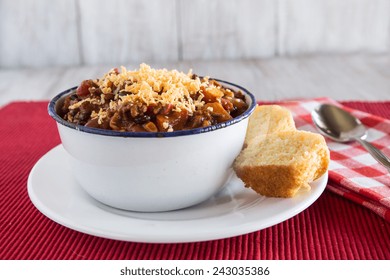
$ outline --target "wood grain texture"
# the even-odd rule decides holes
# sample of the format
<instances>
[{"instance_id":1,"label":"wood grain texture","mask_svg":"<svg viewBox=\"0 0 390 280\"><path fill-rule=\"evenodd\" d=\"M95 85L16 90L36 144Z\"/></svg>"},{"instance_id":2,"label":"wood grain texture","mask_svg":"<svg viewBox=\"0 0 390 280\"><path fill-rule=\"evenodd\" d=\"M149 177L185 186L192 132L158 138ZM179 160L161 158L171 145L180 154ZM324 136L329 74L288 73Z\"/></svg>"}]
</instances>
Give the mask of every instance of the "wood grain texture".
<instances>
[{"instance_id":1,"label":"wood grain texture","mask_svg":"<svg viewBox=\"0 0 390 280\"><path fill-rule=\"evenodd\" d=\"M111 1L101 0L84 0L78 2L80 13L80 27L82 52L84 63L88 65L105 64L105 63L116 64L125 64L134 61L151 61L158 60L162 61L178 59L177 38L176 9L176 4L175 0L150 0L146 1L132 0L115 0Z\"/></svg>"},{"instance_id":2,"label":"wood grain texture","mask_svg":"<svg viewBox=\"0 0 390 280\"><path fill-rule=\"evenodd\" d=\"M350 56L315 56L292 58L282 57L269 59L214 61L202 61L198 60L188 61L151 63L152 68L161 68L176 69L186 72L192 67L194 73L201 75L207 75L238 84L246 88L254 94L258 100L269 101L321 97L328 97L338 100L390 100L390 55L367 56L357 55ZM15 100L47 100L59 93L78 84L85 79L100 77L113 66L111 65L80 67L59 67L42 69L0 70L0 106ZM140 65L134 63L125 65L129 69L136 69Z\"/></svg>"},{"instance_id":3,"label":"wood grain texture","mask_svg":"<svg viewBox=\"0 0 390 280\"><path fill-rule=\"evenodd\" d=\"M389 51L390 23L390 1L386 0L345 0L341 1L337 0L318 0L314 1L306 0L279 0L278 15L278 40L277 53L281 55L292 55L306 53L349 53L356 52L379 53Z\"/></svg>"},{"instance_id":4,"label":"wood grain texture","mask_svg":"<svg viewBox=\"0 0 390 280\"><path fill-rule=\"evenodd\" d=\"M61 0L56 1L44 0L29 1L19 0L0 0L0 67L17 67L32 66L37 67L55 65L76 65L80 63L77 36L77 31L75 7L75 1Z\"/></svg>"},{"instance_id":5,"label":"wood grain texture","mask_svg":"<svg viewBox=\"0 0 390 280\"><path fill-rule=\"evenodd\" d=\"M269 100L276 100L319 97L328 97L338 100L390 100L390 60L389 56L315 56L311 57L287 58L279 58L256 63L261 72L258 78L257 87L258 98Z\"/></svg>"},{"instance_id":6,"label":"wood grain texture","mask_svg":"<svg viewBox=\"0 0 390 280\"><path fill-rule=\"evenodd\" d=\"M345 54L356 53L375 54L390 53L390 0L215 0L211 1L203 0L110 0L37 0L33 1L19 0L0 0L0 68L96 65L115 65L144 62L148 63L159 62L197 60L205 60L256 59L275 56L317 54Z\"/></svg>"},{"instance_id":7,"label":"wood grain texture","mask_svg":"<svg viewBox=\"0 0 390 280\"><path fill-rule=\"evenodd\" d=\"M273 56L275 52L275 31L276 25L275 18L275 1L271 0L230 0L226 1L222 0L209 1L205 0L195 0L191 1L179 0L180 31L180 35L182 47L182 56L184 60L191 59L232 59L253 58Z\"/></svg>"}]
</instances>

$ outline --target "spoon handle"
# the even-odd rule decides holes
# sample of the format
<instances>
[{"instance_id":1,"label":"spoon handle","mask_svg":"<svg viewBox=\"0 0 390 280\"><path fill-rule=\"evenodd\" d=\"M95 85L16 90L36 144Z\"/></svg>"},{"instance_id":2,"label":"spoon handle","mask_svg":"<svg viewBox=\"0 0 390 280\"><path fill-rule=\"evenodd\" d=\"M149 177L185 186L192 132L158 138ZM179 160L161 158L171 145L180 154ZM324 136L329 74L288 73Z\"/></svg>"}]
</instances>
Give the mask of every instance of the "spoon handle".
<instances>
[{"instance_id":1,"label":"spoon handle","mask_svg":"<svg viewBox=\"0 0 390 280\"><path fill-rule=\"evenodd\" d=\"M390 173L390 159L385 155L378 149L370 143L360 138L356 138L356 139L375 159L385 167L387 168Z\"/></svg>"}]
</instances>

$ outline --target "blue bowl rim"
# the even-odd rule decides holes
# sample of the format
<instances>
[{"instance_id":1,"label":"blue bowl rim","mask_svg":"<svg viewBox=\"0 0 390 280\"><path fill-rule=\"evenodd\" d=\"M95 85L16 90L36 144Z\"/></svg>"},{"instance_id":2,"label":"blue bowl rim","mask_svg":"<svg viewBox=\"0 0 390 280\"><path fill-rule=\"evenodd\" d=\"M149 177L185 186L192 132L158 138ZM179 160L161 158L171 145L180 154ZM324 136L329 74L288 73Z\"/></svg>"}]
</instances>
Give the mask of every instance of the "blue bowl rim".
<instances>
[{"instance_id":1,"label":"blue bowl rim","mask_svg":"<svg viewBox=\"0 0 390 280\"><path fill-rule=\"evenodd\" d=\"M49 102L48 109L49 114L57 123L76 130L88 133L106 136L123 137L128 138L133 137L150 138L154 138L183 136L204 133L213 131L227 127L239 122L249 117L254 110L256 105L256 100L253 94L244 88L233 83L218 79L210 78L217 81L237 88L244 92L250 99L251 103L246 111L240 115L230 120L206 127L168 132L128 132L116 131L105 129L87 127L71 123L65 120L58 115L56 111L56 104L61 98L77 89L77 86L73 87L62 92L57 95Z\"/></svg>"}]
</instances>

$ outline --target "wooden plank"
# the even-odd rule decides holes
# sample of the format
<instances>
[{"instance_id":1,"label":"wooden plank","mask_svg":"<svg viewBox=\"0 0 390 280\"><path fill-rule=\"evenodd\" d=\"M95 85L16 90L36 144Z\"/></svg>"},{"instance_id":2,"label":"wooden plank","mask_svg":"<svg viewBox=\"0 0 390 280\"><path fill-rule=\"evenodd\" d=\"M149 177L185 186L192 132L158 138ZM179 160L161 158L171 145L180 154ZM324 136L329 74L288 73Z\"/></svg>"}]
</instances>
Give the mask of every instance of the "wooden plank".
<instances>
[{"instance_id":1,"label":"wooden plank","mask_svg":"<svg viewBox=\"0 0 390 280\"><path fill-rule=\"evenodd\" d=\"M35 67L53 65L73 65L79 63L79 58L77 36L75 5L74 1L60 0L56 1L46 0L29 1L19 0L0 0L0 67L14 67L33 66Z\"/></svg>"},{"instance_id":2,"label":"wooden plank","mask_svg":"<svg viewBox=\"0 0 390 280\"><path fill-rule=\"evenodd\" d=\"M195 0L191 1L181 0L115 0L111 1L97 0L52 1L46 0L27 1L19 0L0 0L0 67L35 67L78 64L97 65L107 64L114 65L145 62L149 63L185 60L251 59L278 55L296 55L310 53L343 53L360 52L377 53L390 52L390 1L386 0L294 0L227 0Z\"/></svg>"},{"instance_id":3,"label":"wooden plank","mask_svg":"<svg viewBox=\"0 0 390 280\"><path fill-rule=\"evenodd\" d=\"M180 35L182 52L182 56L184 60L201 59L231 59L254 58L270 56L274 55L275 51L275 11L276 13L275 1L271 0L231 0L227 1L221 0L210 1L206 0L195 0L191 1L179 0Z\"/></svg>"},{"instance_id":4,"label":"wooden plank","mask_svg":"<svg viewBox=\"0 0 390 280\"><path fill-rule=\"evenodd\" d=\"M0 105L16 100L34 100L47 99L46 96L49 92L51 96L55 95L51 90L63 73L63 68L47 68L38 70L34 69L9 69L0 71L0 91L2 92L0 96Z\"/></svg>"},{"instance_id":5,"label":"wooden plank","mask_svg":"<svg viewBox=\"0 0 390 280\"><path fill-rule=\"evenodd\" d=\"M147 1L131 0L115 0L111 1L101 0L84 0L79 2L82 45L82 52L85 64L89 65L104 64L118 65L133 62L145 62L157 60L178 60L177 28L175 0L151 0Z\"/></svg>"},{"instance_id":6,"label":"wooden plank","mask_svg":"<svg viewBox=\"0 0 390 280\"><path fill-rule=\"evenodd\" d=\"M390 63L389 56L358 56L321 56L290 58L280 58L262 61L258 61L257 64L262 74L258 79L257 89L259 98L267 100L300 99L320 97L328 97L338 100L390 100Z\"/></svg>"},{"instance_id":7,"label":"wooden plank","mask_svg":"<svg viewBox=\"0 0 390 280\"><path fill-rule=\"evenodd\" d=\"M315 1L309 0L280 0L278 11L278 36L277 53L281 55L290 55L310 53L349 53L354 52L381 53L390 51L390 1L386 0L319 0Z\"/></svg>"},{"instance_id":8,"label":"wooden plank","mask_svg":"<svg viewBox=\"0 0 390 280\"><path fill-rule=\"evenodd\" d=\"M205 61L159 62L150 65L155 68L177 69L186 72L192 68L194 73L201 75L208 75L238 84L246 88L254 94L258 100L271 101L279 100L321 97L327 96L336 100L390 100L390 55L384 55L370 56L354 55L352 56L316 56L293 58L282 57L270 59L253 60ZM0 70L0 106L14 100L39 100L51 98L60 92L78 84L84 79L97 78L109 70L111 65L101 66L73 67L66 68L60 67L53 68L13 70ZM136 69L140 65L133 63L127 65L128 69Z\"/></svg>"}]
</instances>

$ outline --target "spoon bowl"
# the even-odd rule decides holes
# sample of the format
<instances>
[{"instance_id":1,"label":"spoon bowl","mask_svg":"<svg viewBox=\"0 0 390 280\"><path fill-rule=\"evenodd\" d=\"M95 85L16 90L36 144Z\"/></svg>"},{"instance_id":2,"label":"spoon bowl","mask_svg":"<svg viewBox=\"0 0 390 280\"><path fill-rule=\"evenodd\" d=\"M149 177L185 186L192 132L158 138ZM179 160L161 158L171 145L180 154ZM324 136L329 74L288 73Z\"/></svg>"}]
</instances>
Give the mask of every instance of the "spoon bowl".
<instances>
[{"instance_id":1,"label":"spoon bowl","mask_svg":"<svg viewBox=\"0 0 390 280\"><path fill-rule=\"evenodd\" d=\"M366 129L359 119L356 118L346 111L336 106L328 104L322 104L315 109L312 113L312 117L315 124L322 134L330 138L335 141L340 142L349 142L355 140L354 138L359 137L359 138L366 137Z\"/></svg>"},{"instance_id":2,"label":"spoon bowl","mask_svg":"<svg viewBox=\"0 0 390 280\"><path fill-rule=\"evenodd\" d=\"M337 142L346 142L357 141L380 163L390 171L390 159L381 152L381 151L365 140L367 136L367 130L363 124L358 119L348 112L334 105L328 104L322 104L312 111L312 118L315 125L321 134Z\"/></svg>"}]
</instances>

